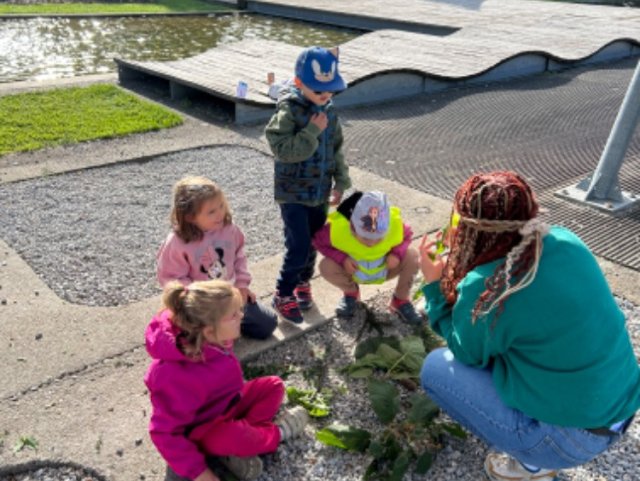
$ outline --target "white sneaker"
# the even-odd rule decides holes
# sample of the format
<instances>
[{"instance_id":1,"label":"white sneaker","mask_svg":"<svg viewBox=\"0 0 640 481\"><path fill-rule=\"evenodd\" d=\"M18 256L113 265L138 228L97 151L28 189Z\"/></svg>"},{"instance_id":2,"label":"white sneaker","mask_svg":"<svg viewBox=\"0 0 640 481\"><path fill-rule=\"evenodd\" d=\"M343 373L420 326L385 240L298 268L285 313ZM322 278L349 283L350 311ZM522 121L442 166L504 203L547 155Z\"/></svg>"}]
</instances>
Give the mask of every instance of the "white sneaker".
<instances>
[{"instance_id":1,"label":"white sneaker","mask_svg":"<svg viewBox=\"0 0 640 481\"><path fill-rule=\"evenodd\" d=\"M503 453L489 453L485 460L484 467L487 475L493 481L554 481L558 472L553 470L539 468L541 469L534 473L527 470L515 459Z\"/></svg>"},{"instance_id":2,"label":"white sneaker","mask_svg":"<svg viewBox=\"0 0 640 481\"><path fill-rule=\"evenodd\" d=\"M219 458L220 462L233 474L240 480L253 480L259 477L263 470L263 463L260 457L256 456L245 457L227 456Z\"/></svg>"},{"instance_id":3,"label":"white sneaker","mask_svg":"<svg viewBox=\"0 0 640 481\"><path fill-rule=\"evenodd\" d=\"M296 406L287 410L286 410L277 417L274 422L279 427L281 434L281 442L286 441L301 434L308 422L309 418L307 411L301 406Z\"/></svg>"}]
</instances>

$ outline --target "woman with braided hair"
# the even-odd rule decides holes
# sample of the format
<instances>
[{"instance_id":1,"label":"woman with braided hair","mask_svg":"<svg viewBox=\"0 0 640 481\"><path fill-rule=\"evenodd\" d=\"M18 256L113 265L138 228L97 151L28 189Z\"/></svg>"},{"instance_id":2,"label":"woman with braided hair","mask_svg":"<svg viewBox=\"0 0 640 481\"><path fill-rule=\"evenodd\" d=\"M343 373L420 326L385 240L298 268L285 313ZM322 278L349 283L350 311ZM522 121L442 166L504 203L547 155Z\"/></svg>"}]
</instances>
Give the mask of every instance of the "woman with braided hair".
<instances>
[{"instance_id":1,"label":"woman with braided hair","mask_svg":"<svg viewBox=\"0 0 640 481\"><path fill-rule=\"evenodd\" d=\"M445 241L450 250L447 256L436 254L436 242L424 237L420 248L426 309L432 329L446 340L447 347L434 350L426 357L420 379L428 395L456 420L495 449L485 459L485 469L490 479L552 481L560 470L588 462L622 437L640 406L640 372L623 316L592 253L576 235L564 228L546 225L538 216L540 206L525 179L511 171L472 175L460 188L454 198L451 227Z\"/></svg>"}]
</instances>

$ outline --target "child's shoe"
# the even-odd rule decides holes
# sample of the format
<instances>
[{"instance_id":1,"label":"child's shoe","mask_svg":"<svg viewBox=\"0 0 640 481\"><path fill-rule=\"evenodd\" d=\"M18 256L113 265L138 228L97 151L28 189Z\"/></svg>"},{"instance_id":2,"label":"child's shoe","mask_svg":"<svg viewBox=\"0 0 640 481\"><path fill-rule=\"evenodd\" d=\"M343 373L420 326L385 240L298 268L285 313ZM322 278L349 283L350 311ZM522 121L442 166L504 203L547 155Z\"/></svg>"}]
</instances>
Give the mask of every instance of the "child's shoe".
<instances>
[{"instance_id":1,"label":"child's shoe","mask_svg":"<svg viewBox=\"0 0 640 481\"><path fill-rule=\"evenodd\" d=\"M294 290L294 295L298 303L299 308L304 311L311 309L313 305L313 299L311 290L311 286L309 282L305 282L299 284Z\"/></svg>"},{"instance_id":2,"label":"child's shoe","mask_svg":"<svg viewBox=\"0 0 640 481\"><path fill-rule=\"evenodd\" d=\"M263 470L263 463L260 457L256 456L245 457L227 456L219 458L220 462L234 475L241 480L253 480L259 477Z\"/></svg>"},{"instance_id":3,"label":"child's shoe","mask_svg":"<svg viewBox=\"0 0 640 481\"><path fill-rule=\"evenodd\" d=\"M184 478L179 476L167 465L166 470L164 481L191 481L187 478Z\"/></svg>"},{"instance_id":4,"label":"child's shoe","mask_svg":"<svg viewBox=\"0 0 640 481\"><path fill-rule=\"evenodd\" d=\"M343 296L339 302L335 310L337 316L343 318L347 319L351 319L355 314L357 308L357 304L359 300L359 290L354 292L345 292Z\"/></svg>"},{"instance_id":5,"label":"child's shoe","mask_svg":"<svg viewBox=\"0 0 640 481\"><path fill-rule=\"evenodd\" d=\"M421 315L417 313L413 305L410 300L400 300L394 295L391 302L389 306L389 310L393 313L397 315L403 321L409 324L414 325L419 325L423 323L424 319Z\"/></svg>"},{"instance_id":6,"label":"child's shoe","mask_svg":"<svg viewBox=\"0 0 640 481\"><path fill-rule=\"evenodd\" d=\"M273 422L279 427L281 435L281 442L294 438L301 434L308 422L309 418L307 411L301 406L296 406L287 410L286 410L277 417Z\"/></svg>"},{"instance_id":7,"label":"child's shoe","mask_svg":"<svg viewBox=\"0 0 640 481\"><path fill-rule=\"evenodd\" d=\"M280 296L276 293L273 298L272 303L273 308L277 311L280 316L287 320L296 324L299 324L303 322L303 316L295 296Z\"/></svg>"},{"instance_id":8,"label":"child's shoe","mask_svg":"<svg viewBox=\"0 0 640 481\"><path fill-rule=\"evenodd\" d=\"M524 468L520 462L504 453L489 453L485 460L484 467L487 475L493 481L554 481L558 472L553 470L539 468L537 472L532 472Z\"/></svg>"}]
</instances>

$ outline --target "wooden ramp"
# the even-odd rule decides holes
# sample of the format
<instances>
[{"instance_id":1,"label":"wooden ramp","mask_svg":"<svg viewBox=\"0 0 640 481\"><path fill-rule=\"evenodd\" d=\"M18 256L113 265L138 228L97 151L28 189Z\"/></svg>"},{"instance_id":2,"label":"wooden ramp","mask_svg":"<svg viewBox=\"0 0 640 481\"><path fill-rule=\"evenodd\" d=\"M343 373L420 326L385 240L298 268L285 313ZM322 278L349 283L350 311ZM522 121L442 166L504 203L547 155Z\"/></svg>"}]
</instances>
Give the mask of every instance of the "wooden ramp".
<instances>
[{"instance_id":1,"label":"wooden ramp","mask_svg":"<svg viewBox=\"0 0 640 481\"><path fill-rule=\"evenodd\" d=\"M617 59L640 54L640 9L601 7L591 11L599 15L570 14L570 9L553 7L543 15L538 12L527 15L522 6L513 7L510 15L497 16L496 5L511 4L507 1L489 0L483 4L485 15L477 14L475 26L464 14L458 19L464 27L449 36L436 36L401 30L380 30L362 35L341 46L341 73L349 83L349 88L335 97L336 106L364 105L473 83L494 81L591 63ZM117 59L120 82L126 86L128 80L149 76L165 81L174 100L198 92L212 96L228 106L238 124L263 121L273 113L274 101L268 96L267 73L273 71L277 82L290 78L300 47L272 41L245 40L234 44L221 46L187 59L167 62L140 62ZM239 81L247 82L249 92L245 98L236 98L236 87Z\"/></svg>"}]
</instances>

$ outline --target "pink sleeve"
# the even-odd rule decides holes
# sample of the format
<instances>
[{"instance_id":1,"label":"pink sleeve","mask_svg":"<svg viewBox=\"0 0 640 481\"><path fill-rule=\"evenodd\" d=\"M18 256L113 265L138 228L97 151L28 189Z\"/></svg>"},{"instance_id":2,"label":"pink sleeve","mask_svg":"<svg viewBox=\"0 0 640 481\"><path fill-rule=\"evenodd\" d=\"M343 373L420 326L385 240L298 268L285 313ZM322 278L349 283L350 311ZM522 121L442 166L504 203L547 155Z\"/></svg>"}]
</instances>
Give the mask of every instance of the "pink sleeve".
<instances>
[{"instance_id":1,"label":"pink sleeve","mask_svg":"<svg viewBox=\"0 0 640 481\"><path fill-rule=\"evenodd\" d=\"M403 227L404 231L402 243L396 246L391 249L390 253L394 255L399 259L402 260L406 254L406 252L412 240L413 233L411 228L408 224L404 224Z\"/></svg>"},{"instance_id":2,"label":"pink sleeve","mask_svg":"<svg viewBox=\"0 0 640 481\"><path fill-rule=\"evenodd\" d=\"M332 246L330 239L330 224L325 224L315 235L312 242L317 251L321 253L322 255L331 259L339 265L342 265L347 258L348 255Z\"/></svg>"},{"instance_id":3,"label":"pink sleeve","mask_svg":"<svg viewBox=\"0 0 640 481\"><path fill-rule=\"evenodd\" d=\"M243 233L237 225L234 231L234 238L236 250L235 253L234 267L235 281L235 287L242 288L248 287L252 279L248 269L248 263L247 258L244 252L245 238Z\"/></svg>"},{"instance_id":4,"label":"pink sleeve","mask_svg":"<svg viewBox=\"0 0 640 481\"><path fill-rule=\"evenodd\" d=\"M204 454L200 451L196 445L185 436L186 427L192 422L196 415L195 407L200 400L190 397L189 403L185 403L184 392L190 391L187 386L182 384L179 377L166 375L157 371L151 371L145 379L147 385L149 389L153 410L149 426L150 436L154 444L162 456L169 465L179 476L194 479L204 472L207 467Z\"/></svg>"},{"instance_id":5,"label":"pink sleeve","mask_svg":"<svg viewBox=\"0 0 640 481\"><path fill-rule=\"evenodd\" d=\"M184 286L189 284L194 280L189 277L190 267L188 259L188 254L183 247L183 243L174 234L170 234L161 246L156 256L157 262L157 277L160 284L163 288L169 282L173 280L179 280Z\"/></svg>"}]
</instances>

